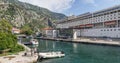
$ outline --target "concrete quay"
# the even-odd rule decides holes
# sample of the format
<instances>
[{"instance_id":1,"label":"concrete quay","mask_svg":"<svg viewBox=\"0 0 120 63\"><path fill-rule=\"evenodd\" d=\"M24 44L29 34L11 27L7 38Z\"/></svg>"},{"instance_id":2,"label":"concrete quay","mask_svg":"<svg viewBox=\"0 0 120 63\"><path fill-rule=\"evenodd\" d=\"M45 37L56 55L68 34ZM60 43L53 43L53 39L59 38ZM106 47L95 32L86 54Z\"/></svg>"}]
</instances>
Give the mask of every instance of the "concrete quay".
<instances>
[{"instance_id":1,"label":"concrete quay","mask_svg":"<svg viewBox=\"0 0 120 63\"><path fill-rule=\"evenodd\" d=\"M71 39L67 39L55 38L51 38L43 37L39 39L47 40L60 41L68 42L73 43L78 43L89 44L100 45L113 46L119 46L120 48L120 40L116 40L108 39L103 39L89 38L83 38Z\"/></svg>"}]
</instances>

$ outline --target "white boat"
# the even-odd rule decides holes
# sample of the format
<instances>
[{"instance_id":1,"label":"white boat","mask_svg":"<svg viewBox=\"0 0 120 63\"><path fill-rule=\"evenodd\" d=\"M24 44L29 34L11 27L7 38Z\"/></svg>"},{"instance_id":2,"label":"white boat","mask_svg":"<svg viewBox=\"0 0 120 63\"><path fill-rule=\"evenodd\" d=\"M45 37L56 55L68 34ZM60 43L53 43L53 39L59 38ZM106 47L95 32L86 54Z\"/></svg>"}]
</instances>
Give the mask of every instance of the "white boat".
<instances>
[{"instance_id":1,"label":"white boat","mask_svg":"<svg viewBox=\"0 0 120 63\"><path fill-rule=\"evenodd\" d=\"M64 57L66 55L62 52L61 51L57 52L47 52L39 53L39 56L43 59L44 59L57 58Z\"/></svg>"},{"instance_id":2,"label":"white boat","mask_svg":"<svg viewBox=\"0 0 120 63\"><path fill-rule=\"evenodd\" d=\"M38 45L39 43L37 39L31 39L30 42L34 45Z\"/></svg>"}]
</instances>

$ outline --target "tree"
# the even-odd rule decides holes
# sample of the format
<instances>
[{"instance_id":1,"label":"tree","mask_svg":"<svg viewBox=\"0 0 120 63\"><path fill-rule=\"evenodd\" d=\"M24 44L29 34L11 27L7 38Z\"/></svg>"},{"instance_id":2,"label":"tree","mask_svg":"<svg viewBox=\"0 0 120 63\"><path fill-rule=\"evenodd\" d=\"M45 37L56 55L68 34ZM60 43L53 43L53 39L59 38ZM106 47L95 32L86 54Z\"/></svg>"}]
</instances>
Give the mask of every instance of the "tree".
<instances>
[{"instance_id":1,"label":"tree","mask_svg":"<svg viewBox=\"0 0 120 63\"><path fill-rule=\"evenodd\" d=\"M11 26L8 21L4 19L3 19L1 20L0 21L0 31L2 32L6 32L11 33L12 28L12 24Z\"/></svg>"},{"instance_id":2,"label":"tree","mask_svg":"<svg viewBox=\"0 0 120 63\"><path fill-rule=\"evenodd\" d=\"M13 49L11 48L16 47L17 43L17 39L15 35L12 35L12 33L0 32L0 50L9 49Z\"/></svg>"},{"instance_id":3,"label":"tree","mask_svg":"<svg viewBox=\"0 0 120 63\"><path fill-rule=\"evenodd\" d=\"M22 32L20 33L24 34L29 35L33 34L33 32L29 25L26 25L21 28Z\"/></svg>"},{"instance_id":4,"label":"tree","mask_svg":"<svg viewBox=\"0 0 120 63\"><path fill-rule=\"evenodd\" d=\"M17 52L23 50L25 49L21 46L17 44L17 37L14 35L13 35L11 31L12 27L7 20L3 19L1 20L0 21L0 50L6 50L6 49L10 51L11 52Z\"/></svg>"}]
</instances>

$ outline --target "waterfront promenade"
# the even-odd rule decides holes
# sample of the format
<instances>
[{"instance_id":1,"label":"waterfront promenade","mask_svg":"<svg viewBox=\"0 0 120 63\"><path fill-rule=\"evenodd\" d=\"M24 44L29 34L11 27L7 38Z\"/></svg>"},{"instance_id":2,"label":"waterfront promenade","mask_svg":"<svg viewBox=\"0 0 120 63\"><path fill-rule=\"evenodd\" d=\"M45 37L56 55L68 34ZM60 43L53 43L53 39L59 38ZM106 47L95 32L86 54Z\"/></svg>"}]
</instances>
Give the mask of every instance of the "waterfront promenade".
<instances>
[{"instance_id":1,"label":"waterfront promenade","mask_svg":"<svg viewBox=\"0 0 120 63\"><path fill-rule=\"evenodd\" d=\"M100 39L92 38L94 39L88 38L79 38L71 41L76 42L86 43L90 44L88 43L92 44L105 45L118 46L120 46L120 41L115 41L111 39Z\"/></svg>"},{"instance_id":2,"label":"waterfront promenade","mask_svg":"<svg viewBox=\"0 0 120 63\"><path fill-rule=\"evenodd\" d=\"M32 55L31 57L30 52L31 49L28 47L20 43L19 44L25 47L25 51L20 52L21 53L11 55L5 56L0 57L0 63L31 63L36 62L38 57L37 54ZM24 56L24 53L26 52L30 54L28 56Z\"/></svg>"},{"instance_id":3,"label":"waterfront promenade","mask_svg":"<svg viewBox=\"0 0 120 63\"><path fill-rule=\"evenodd\" d=\"M106 39L108 38L104 39L92 38L82 38L72 39L68 39L54 38L40 38L42 39L53 40L58 41L62 41L75 43L79 43L90 44L103 45L117 46L120 46L120 40L114 39Z\"/></svg>"}]
</instances>

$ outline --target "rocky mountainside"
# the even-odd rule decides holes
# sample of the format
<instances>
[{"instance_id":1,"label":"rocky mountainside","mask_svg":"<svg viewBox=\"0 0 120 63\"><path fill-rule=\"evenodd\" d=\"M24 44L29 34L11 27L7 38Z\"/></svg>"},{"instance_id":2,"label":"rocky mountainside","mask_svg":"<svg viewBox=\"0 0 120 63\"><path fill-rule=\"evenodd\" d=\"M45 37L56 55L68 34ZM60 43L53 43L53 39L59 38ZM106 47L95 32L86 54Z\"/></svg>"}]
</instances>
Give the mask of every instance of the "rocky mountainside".
<instances>
[{"instance_id":1,"label":"rocky mountainside","mask_svg":"<svg viewBox=\"0 0 120 63\"><path fill-rule=\"evenodd\" d=\"M53 26L52 24L54 21L67 17L63 14L52 12L44 8L43 8L36 6L26 3L21 2L17 0L0 0L0 18L2 18L6 19L14 26L20 28L26 25L30 26L32 30L33 29L35 31L36 31L42 28L49 26ZM49 24L51 21L51 25L49 25ZM48 22L49 20L50 22Z\"/></svg>"}]
</instances>

